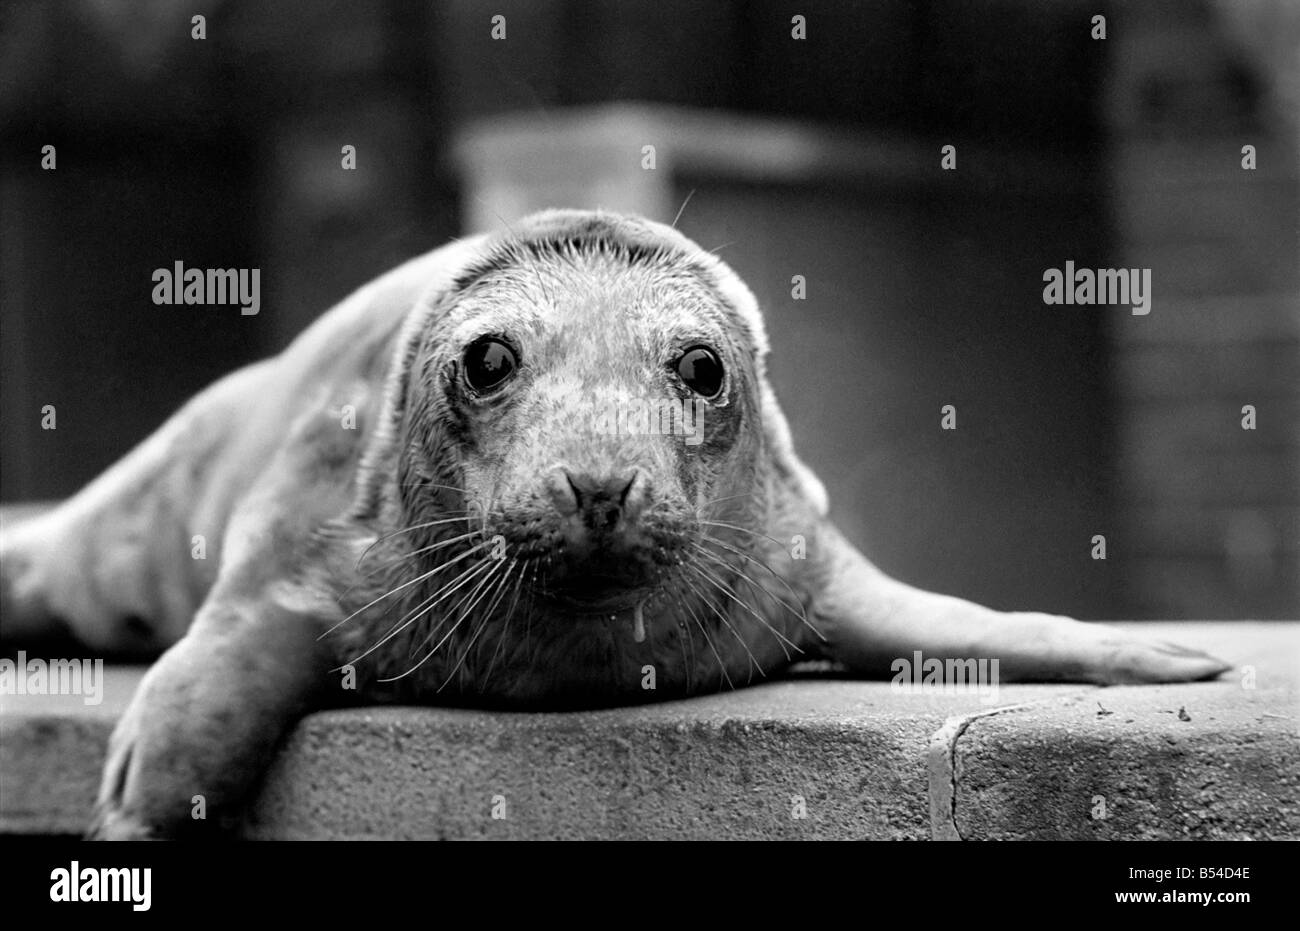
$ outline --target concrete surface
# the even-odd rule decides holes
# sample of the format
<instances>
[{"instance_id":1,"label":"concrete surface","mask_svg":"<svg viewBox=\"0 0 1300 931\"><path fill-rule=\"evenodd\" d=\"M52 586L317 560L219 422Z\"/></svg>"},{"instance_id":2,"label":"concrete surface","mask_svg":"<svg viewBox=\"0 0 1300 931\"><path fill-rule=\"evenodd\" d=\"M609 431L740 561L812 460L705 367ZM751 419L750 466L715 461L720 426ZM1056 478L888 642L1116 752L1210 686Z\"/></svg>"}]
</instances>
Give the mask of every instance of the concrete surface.
<instances>
[{"instance_id":1,"label":"concrete surface","mask_svg":"<svg viewBox=\"0 0 1300 931\"><path fill-rule=\"evenodd\" d=\"M810 676L687 701L598 712L526 715L429 708L376 708L315 714L302 721L278 756L249 815L246 835L261 838L836 838L907 839L1076 838L1300 838L1300 624L1234 623L1126 625L1213 652L1240 666L1214 683L1143 687L1003 686L997 695L904 693L885 682L856 682ZM109 667L102 705L86 706L78 696L0 696L0 833L80 833L88 819L108 732L138 683L140 668Z\"/></svg>"}]
</instances>

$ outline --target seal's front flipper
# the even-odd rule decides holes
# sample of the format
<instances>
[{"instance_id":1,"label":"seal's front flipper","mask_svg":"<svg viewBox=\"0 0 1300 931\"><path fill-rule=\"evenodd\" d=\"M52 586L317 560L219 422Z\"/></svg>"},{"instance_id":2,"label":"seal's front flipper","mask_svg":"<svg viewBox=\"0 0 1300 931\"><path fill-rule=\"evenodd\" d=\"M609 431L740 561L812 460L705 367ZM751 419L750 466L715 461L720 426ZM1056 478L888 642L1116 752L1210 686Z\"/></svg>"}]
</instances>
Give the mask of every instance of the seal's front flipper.
<instances>
[{"instance_id":1,"label":"seal's front flipper","mask_svg":"<svg viewBox=\"0 0 1300 931\"><path fill-rule=\"evenodd\" d=\"M1115 628L1037 612L1001 612L949 596L922 591L888 577L868 561L831 526L825 523L809 556L815 576L814 615L827 640L825 653L862 675L888 677L896 659L911 659L918 650L925 658L965 660L998 659L1002 681L1074 681L1106 684L1190 681L1214 678L1233 667L1201 651L1140 638Z\"/></svg>"},{"instance_id":2,"label":"seal's front flipper","mask_svg":"<svg viewBox=\"0 0 1300 931\"><path fill-rule=\"evenodd\" d=\"M325 442L296 442L315 420L308 414L289 431L289 441L243 500L224 534L220 574L186 634L150 669L112 737L91 836L100 838L163 837L233 826L282 737L303 714L331 703L339 684L333 653L319 637L337 618L338 606L320 572L311 570L323 556L316 528L346 505L346 489L336 473L351 461Z\"/></svg>"},{"instance_id":3,"label":"seal's front flipper","mask_svg":"<svg viewBox=\"0 0 1300 931\"><path fill-rule=\"evenodd\" d=\"M232 826L281 738L299 717L324 703L321 696L330 681L330 662L318 642L321 627L316 618L293 613L254 592L219 586L199 614L192 629L150 669L113 734L90 836L99 839L135 839L200 834Z\"/></svg>"}]
</instances>

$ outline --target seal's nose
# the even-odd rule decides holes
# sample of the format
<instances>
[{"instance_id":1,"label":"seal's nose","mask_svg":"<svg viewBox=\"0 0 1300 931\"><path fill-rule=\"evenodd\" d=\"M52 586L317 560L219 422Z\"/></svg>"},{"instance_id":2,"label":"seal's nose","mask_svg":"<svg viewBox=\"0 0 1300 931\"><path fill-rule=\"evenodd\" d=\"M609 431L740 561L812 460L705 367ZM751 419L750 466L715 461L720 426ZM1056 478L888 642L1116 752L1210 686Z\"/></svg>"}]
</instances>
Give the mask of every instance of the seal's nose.
<instances>
[{"instance_id":1,"label":"seal's nose","mask_svg":"<svg viewBox=\"0 0 1300 931\"><path fill-rule=\"evenodd\" d=\"M590 473L575 473L560 467L548 476L547 489L557 510L565 516L577 515L588 529L594 532L607 532L615 530L620 523L635 518L641 504L645 482L641 469L636 469L620 474L594 475Z\"/></svg>"}]
</instances>

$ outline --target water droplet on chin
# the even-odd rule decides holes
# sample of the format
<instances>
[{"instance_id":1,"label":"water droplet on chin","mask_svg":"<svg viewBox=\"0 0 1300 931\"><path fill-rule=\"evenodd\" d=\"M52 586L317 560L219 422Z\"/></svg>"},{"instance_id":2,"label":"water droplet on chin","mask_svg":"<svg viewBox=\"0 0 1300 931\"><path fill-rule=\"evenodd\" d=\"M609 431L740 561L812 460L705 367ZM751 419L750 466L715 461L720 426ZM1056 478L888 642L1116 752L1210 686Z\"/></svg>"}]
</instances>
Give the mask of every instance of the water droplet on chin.
<instances>
[{"instance_id":1,"label":"water droplet on chin","mask_svg":"<svg viewBox=\"0 0 1300 931\"><path fill-rule=\"evenodd\" d=\"M633 635L635 642L640 643L645 642L646 636L644 617L644 602L639 602L634 606L633 621Z\"/></svg>"}]
</instances>

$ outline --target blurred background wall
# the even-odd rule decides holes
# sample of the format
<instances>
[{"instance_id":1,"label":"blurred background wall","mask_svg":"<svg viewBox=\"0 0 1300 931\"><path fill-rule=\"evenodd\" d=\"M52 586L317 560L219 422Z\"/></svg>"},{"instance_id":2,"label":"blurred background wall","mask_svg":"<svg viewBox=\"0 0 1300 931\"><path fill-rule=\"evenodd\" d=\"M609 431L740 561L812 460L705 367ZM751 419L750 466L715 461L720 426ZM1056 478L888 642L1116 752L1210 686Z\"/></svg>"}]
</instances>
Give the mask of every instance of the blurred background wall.
<instances>
[{"instance_id":1,"label":"blurred background wall","mask_svg":"<svg viewBox=\"0 0 1300 931\"><path fill-rule=\"evenodd\" d=\"M1030 606L1090 617L1293 617L1300 613L1300 133L1296 129L1300 5L1280 0L1097 2L1022 0L844 3L544 0L349 3L210 0L200 8L168 2L10 2L0 8L0 490L4 501L66 496L138 441L189 395L230 368L278 350L314 316L376 273L450 238L550 205L637 210L670 222L688 198L677 226L736 268L763 302L774 346L772 374L802 453L827 483L841 527L887 570L915 583L1009 608ZM192 267L260 267L263 309L153 306L151 271L179 260ZM1043 271L1070 260L1080 267L1151 267L1154 309L1043 306ZM957 408L957 430L939 430L944 404ZM957 170L940 169L942 145L956 146ZM41 170L41 146L56 146L57 170ZM45 404L56 405L58 430L40 429ZM356 171L341 169L341 146L356 146ZM1257 429L1240 429L1244 404L1257 407ZM1107 536L1107 560L1092 559L1094 534ZM807 17L806 40L791 38L793 15ZM193 14L206 16L206 39L191 38ZM1258 168L1241 169L1245 144L1256 146ZM792 299L792 276L805 276L807 299ZM1096 14L1106 16L1106 39L1092 38ZM655 146L656 169L642 168L645 145ZM496 15L505 16L505 39L491 38Z\"/></svg>"}]
</instances>

